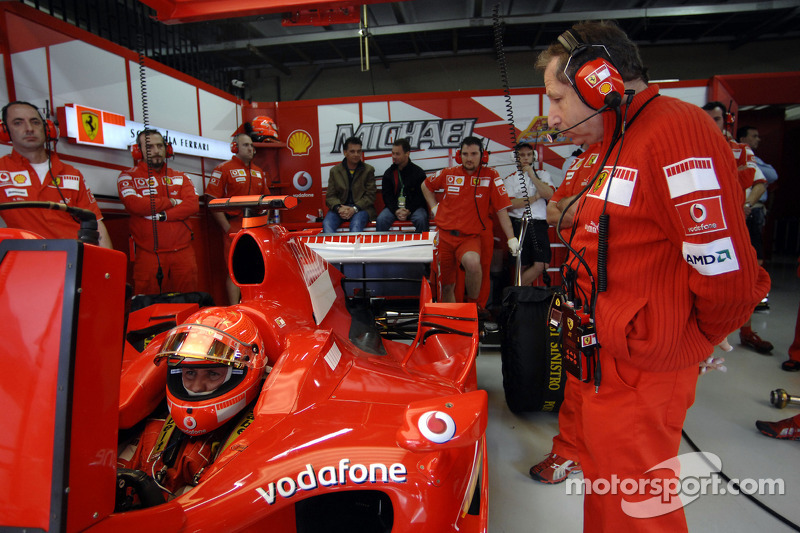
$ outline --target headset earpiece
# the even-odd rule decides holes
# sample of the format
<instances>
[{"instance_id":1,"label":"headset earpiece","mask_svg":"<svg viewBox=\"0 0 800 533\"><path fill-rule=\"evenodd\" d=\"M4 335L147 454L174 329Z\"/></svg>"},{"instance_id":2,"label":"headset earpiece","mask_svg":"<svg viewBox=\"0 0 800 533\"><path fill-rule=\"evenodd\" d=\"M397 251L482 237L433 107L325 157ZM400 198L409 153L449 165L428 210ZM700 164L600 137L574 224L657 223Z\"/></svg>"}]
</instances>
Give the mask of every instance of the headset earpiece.
<instances>
[{"instance_id":1,"label":"headset earpiece","mask_svg":"<svg viewBox=\"0 0 800 533\"><path fill-rule=\"evenodd\" d=\"M239 152L239 148L237 140L234 139L230 144L230 150L232 154L236 154Z\"/></svg>"},{"instance_id":2,"label":"headset earpiece","mask_svg":"<svg viewBox=\"0 0 800 533\"><path fill-rule=\"evenodd\" d=\"M139 131L136 136L137 140L130 148L132 157L135 164L143 160L144 158L138 139L139 139L142 132L143 131ZM171 143L162 135L162 139L164 139L165 143L165 158L169 158L174 157L174 151Z\"/></svg>"},{"instance_id":3,"label":"headset earpiece","mask_svg":"<svg viewBox=\"0 0 800 533\"><path fill-rule=\"evenodd\" d=\"M135 164L143 160L143 155L138 143L139 142L132 144L130 148L132 157Z\"/></svg>"},{"instance_id":4,"label":"headset earpiece","mask_svg":"<svg viewBox=\"0 0 800 533\"><path fill-rule=\"evenodd\" d=\"M45 136L47 141L57 141L60 135L57 122L48 119L45 122Z\"/></svg>"},{"instance_id":5,"label":"headset earpiece","mask_svg":"<svg viewBox=\"0 0 800 533\"><path fill-rule=\"evenodd\" d=\"M558 39L559 43L571 54L563 71L581 100L594 110L598 110L604 106L611 108L619 107L625 89L622 77L618 70L614 65L608 52L604 45L590 45L583 42L579 35L571 30L566 30ZM574 74L570 75L569 70L574 70Z\"/></svg>"},{"instance_id":6,"label":"headset earpiece","mask_svg":"<svg viewBox=\"0 0 800 533\"><path fill-rule=\"evenodd\" d=\"M44 128L46 141L57 141L60 135L57 123L50 120L44 120ZM0 122L0 142L11 143L10 133L4 122Z\"/></svg>"},{"instance_id":7,"label":"headset earpiece","mask_svg":"<svg viewBox=\"0 0 800 533\"><path fill-rule=\"evenodd\" d=\"M480 162L484 165L488 165L490 152L484 150L482 145L480 145L481 157ZM461 152L462 148L460 146L455 155L455 160L457 165L462 165L463 163Z\"/></svg>"}]
</instances>

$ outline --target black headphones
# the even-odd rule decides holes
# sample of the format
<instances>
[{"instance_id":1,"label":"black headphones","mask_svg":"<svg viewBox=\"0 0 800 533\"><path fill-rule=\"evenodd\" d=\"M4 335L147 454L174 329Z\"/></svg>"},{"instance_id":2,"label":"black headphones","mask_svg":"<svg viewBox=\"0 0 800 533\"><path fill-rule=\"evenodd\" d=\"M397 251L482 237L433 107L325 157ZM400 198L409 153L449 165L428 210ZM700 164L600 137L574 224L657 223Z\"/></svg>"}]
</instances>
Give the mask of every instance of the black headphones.
<instances>
[{"instance_id":1,"label":"black headphones","mask_svg":"<svg viewBox=\"0 0 800 533\"><path fill-rule=\"evenodd\" d=\"M597 44L587 44L575 31L567 30L558 37L558 42L569 52L570 56L564 68L564 73L582 101L594 110L598 110L603 107L615 108L620 106L625 88L621 74L615 66L605 45Z\"/></svg>"},{"instance_id":2,"label":"black headphones","mask_svg":"<svg viewBox=\"0 0 800 533\"><path fill-rule=\"evenodd\" d=\"M0 142L10 143L11 141L10 131L6 125L7 120L8 108L13 105L26 105L36 110L37 114L42 122L44 126L45 137L47 142L57 141L59 137L59 132L57 123L48 119L43 118L38 108L29 102L23 101L11 101L2 108L1 114L2 120L0 123Z\"/></svg>"}]
</instances>

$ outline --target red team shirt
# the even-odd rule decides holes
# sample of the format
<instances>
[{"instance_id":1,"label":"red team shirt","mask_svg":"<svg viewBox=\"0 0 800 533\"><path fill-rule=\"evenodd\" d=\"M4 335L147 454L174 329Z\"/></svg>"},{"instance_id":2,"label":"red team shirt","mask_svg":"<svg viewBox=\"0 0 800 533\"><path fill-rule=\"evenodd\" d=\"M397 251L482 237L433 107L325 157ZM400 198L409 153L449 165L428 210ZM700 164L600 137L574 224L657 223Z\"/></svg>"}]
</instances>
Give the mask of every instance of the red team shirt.
<instances>
[{"instance_id":1,"label":"red team shirt","mask_svg":"<svg viewBox=\"0 0 800 533\"><path fill-rule=\"evenodd\" d=\"M268 180L268 174L255 164L245 165L237 156L217 166L212 173L204 193L213 198L229 198L234 196L259 195L269 195ZM228 214L233 215L242 214L236 211Z\"/></svg>"},{"instance_id":2,"label":"red team shirt","mask_svg":"<svg viewBox=\"0 0 800 533\"><path fill-rule=\"evenodd\" d=\"M188 247L192 240L191 232L185 221L198 212L199 206L198 198L191 179L183 173L164 166L158 171L152 170L154 185L152 189L148 183L148 165L144 162L139 162L136 166L121 173L117 181L119 195L127 211L131 214L130 223L130 231L137 246L149 251L153 251L153 222L143 217L152 215L153 211L166 213L168 220L158 223L158 239L159 251L175 251ZM179 205L172 206L170 199L180 200ZM157 190L152 205L150 194Z\"/></svg>"},{"instance_id":3,"label":"red team shirt","mask_svg":"<svg viewBox=\"0 0 800 533\"><path fill-rule=\"evenodd\" d=\"M61 162L55 153L50 153L50 163L51 169L45 182L41 183L39 177L27 159L13 150L12 153L0 159L0 203L26 201L44 201L63 203L92 211L100 221L102 216L92 193L86 186L82 175L77 169ZM59 211L43 209L11 209L0 212L0 217L5 221L6 226L28 230L48 239L76 239L80 225L71 216Z\"/></svg>"},{"instance_id":4,"label":"red team shirt","mask_svg":"<svg viewBox=\"0 0 800 533\"><path fill-rule=\"evenodd\" d=\"M491 212L508 208L511 204L502 179L494 169L483 166L472 176L467 175L462 166L443 169L437 174L426 179L426 185L432 191L443 189L444 193L442 197L435 217L437 227L446 230L455 230L468 235L477 235L492 226L489 217Z\"/></svg>"}]
</instances>

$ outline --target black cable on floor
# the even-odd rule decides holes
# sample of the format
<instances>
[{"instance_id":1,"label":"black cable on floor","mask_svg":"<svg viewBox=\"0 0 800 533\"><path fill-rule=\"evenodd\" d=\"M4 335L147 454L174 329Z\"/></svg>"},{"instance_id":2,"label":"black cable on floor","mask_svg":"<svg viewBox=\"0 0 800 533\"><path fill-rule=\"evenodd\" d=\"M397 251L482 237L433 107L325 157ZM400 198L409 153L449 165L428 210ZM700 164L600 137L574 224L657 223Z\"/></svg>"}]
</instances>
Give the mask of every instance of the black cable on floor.
<instances>
[{"instance_id":1,"label":"black cable on floor","mask_svg":"<svg viewBox=\"0 0 800 533\"><path fill-rule=\"evenodd\" d=\"M752 495L742 491L738 483L732 483L730 479L721 469L718 474L723 480L734 488L739 494L744 496L763 510L792 529L796 531L800 532L800 526L778 513L756 498ZM703 453L700 449L683 429L682 431L682 436L690 447L696 452Z\"/></svg>"}]
</instances>

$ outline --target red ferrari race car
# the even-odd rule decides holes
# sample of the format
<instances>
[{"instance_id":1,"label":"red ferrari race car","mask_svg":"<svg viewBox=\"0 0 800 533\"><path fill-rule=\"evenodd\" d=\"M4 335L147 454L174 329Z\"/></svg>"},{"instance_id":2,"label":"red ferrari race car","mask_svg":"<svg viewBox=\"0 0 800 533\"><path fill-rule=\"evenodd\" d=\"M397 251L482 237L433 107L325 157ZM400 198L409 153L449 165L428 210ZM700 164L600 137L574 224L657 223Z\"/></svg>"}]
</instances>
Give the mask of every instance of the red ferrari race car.
<instances>
[{"instance_id":1,"label":"red ferrari race car","mask_svg":"<svg viewBox=\"0 0 800 533\"><path fill-rule=\"evenodd\" d=\"M121 253L70 240L43 240L19 230L0 229L0 321L3 325L0 428L0 529L7 531L154 531L399 532L487 531L488 487L486 443L487 395L477 388L475 360L479 343L475 305L433 303L427 282L422 284L417 335L409 344L380 337L365 308L342 292L341 274L283 227L269 224L261 210L292 207L293 197L247 197L214 201L245 210L243 229L234 239L227 265L243 296L239 305L198 309L197 304L159 304L126 314L126 257ZM174 439L196 443L222 427L229 432L198 452L206 462L180 490L168 490L163 467ZM139 456L151 469L117 468L149 437L154 449ZM225 382L217 388L198 393L186 381L205 372Z\"/></svg>"}]
</instances>

